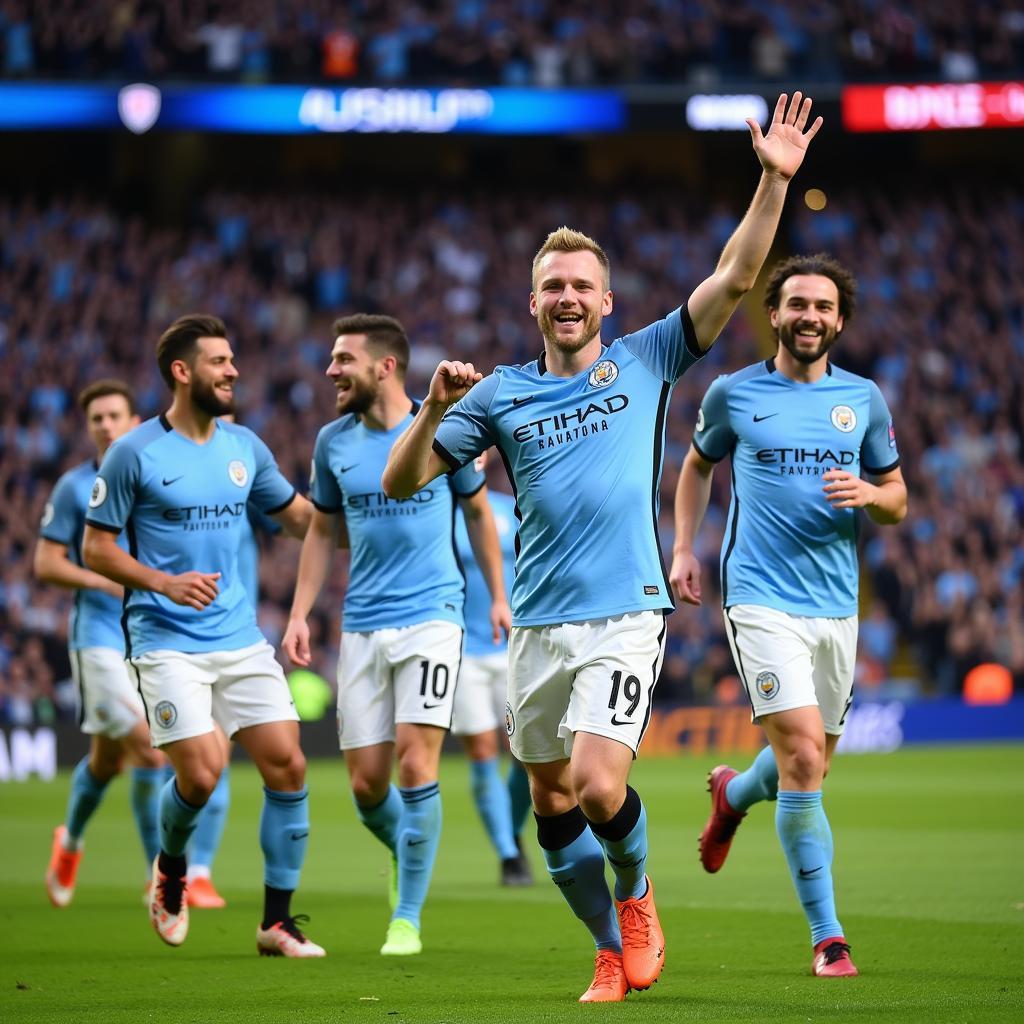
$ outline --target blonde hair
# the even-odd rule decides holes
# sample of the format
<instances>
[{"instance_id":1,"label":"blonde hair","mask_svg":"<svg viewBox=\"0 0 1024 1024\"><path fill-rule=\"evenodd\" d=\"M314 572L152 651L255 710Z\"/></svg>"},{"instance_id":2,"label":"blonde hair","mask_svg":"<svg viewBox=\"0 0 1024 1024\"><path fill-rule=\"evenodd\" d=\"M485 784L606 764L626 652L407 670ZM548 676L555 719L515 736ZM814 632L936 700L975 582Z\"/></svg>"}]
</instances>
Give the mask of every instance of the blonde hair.
<instances>
[{"instance_id":1,"label":"blonde hair","mask_svg":"<svg viewBox=\"0 0 1024 1024\"><path fill-rule=\"evenodd\" d=\"M593 253L602 267L604 291L610 290L610 262L602 247L593 239L581 232L563 225L549 234L534 258L532 266L532 280L535 287L537 273L540 262L549 252L575 252L588 251Z\"/></svg>"}]
</instances>

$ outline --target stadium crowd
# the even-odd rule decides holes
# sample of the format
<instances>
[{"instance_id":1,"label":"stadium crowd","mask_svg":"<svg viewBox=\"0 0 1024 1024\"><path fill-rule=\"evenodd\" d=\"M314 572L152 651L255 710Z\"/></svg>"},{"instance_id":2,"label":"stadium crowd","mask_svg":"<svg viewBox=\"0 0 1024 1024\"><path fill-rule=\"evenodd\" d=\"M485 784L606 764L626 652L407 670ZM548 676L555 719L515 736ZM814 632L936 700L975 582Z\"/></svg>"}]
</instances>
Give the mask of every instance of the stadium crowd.
<instances>
[{"instance_id":1,"label":"stadium crowd","mask_svg":"<svg viewBox=\"0 0 1024 1024\"><path fill-rule=\"evenodd\" d=\"M75 702L65 647L69 593L32 580L31 561L44 501L59 474L92 454L74 395L97 376L121 376L136 388L143 416L155 415L169 403L152 354L160 331L179 313L204 309L227 320L241 375L237 392L240 417L266 440L288 479L305 489L316 429L333 416L334 394L325 378L334 316L352 310L384 311L403 319L414 345L410 392L421 392L440 357L456 353L483 368L534 358L541 342L526 307L530 258L551 225L578 224L604 243L612 258L615 311L604 331L608 339L666 314L709 272L737 217L731 208L683 203L673 190L494 196L469 192L260 195L224 193L206 197L186 226L155 226L93 199L0 201L0 520L0 719L15 725L69 715ZM823 213L797 212L779 237L786 251L829 250L856 271L861 289L858 313L834 350L836 364L876 379L893 410L912 511L904 527L883 531L864 524L864 599L857 685L872 686L896 674L915 674L930 692L957 693L966 671L980 662L999 661L1024 685L1024 507L1024 382L1009 369L1024 356L1024 192L912 194L862 192L835 195ZM700 544L705 573L705 605L673 614L660 698L704 702L742 700L723 633L717 590L717 563L728 500L728 474L719 472ZM662 542L670 553L675 476L691 439L698 404L711 379L769 354L762 311L749 304L706 358L680 381L673 400L662 492ZM260 623L275 646L285 627L297 562L295 545L269 542L262 557ZM323 593L311 622L317 671L333 680L344 573L338 573ZM492 460L493 486L508 488L499 460Z\"/></svg>"},{"instance_id":2,"label":"stadium crowd","mask_svg":"<svg viewBox=\"0 0 1024 1024\"><path fill-rule=\"evenodd\" d=\"M5 0L0 6L0 71L6 77L211 78L252 82L328 80L382 85L456 83L556 86L648 82L682 82L706 87L724 79L799 83L924 77L954 81L1020 75L1024 64L1024 6L1017 0L987 0L977 3L866 0L783 2L700 0L639 0L625 5L606 0L571 1L554 7L536 0L351 0L343 5L326 0L87 0Z\"/></svg>"}]
</instances>

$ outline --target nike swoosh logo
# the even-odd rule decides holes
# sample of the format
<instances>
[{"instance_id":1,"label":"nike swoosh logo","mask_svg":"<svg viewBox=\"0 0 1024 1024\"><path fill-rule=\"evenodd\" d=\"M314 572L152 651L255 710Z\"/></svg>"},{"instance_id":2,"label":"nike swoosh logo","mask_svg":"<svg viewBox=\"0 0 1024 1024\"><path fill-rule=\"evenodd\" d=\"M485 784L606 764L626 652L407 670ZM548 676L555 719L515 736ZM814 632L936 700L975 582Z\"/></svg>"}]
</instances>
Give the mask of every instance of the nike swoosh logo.
<instances>
[{"instance_id":1,"label":"nike swoosh logo","mask_svg":"<svg viewBox=\"0 0 1024 1024\"><path fill-rule=\"evenodd\" d=\"M432 704L425 701L423 705L424 709L433 709L441 706L445 703L443 702L434 703Z\"/></svg>"},{"instance_id":2,"label":"nike swoosh logo","mask_svg":"<svg viewBox=\"0 0 1024 1024\"><path fill-rule=\"evenodd\" d=\"M614 714L611 719L611 724L618 726L635 724L629 719L619 720Z\"/></svg>"},{"instance_id":3,"label":"nike swoosh logo","mask_svg":"<svg viewBox=\"0 0 1024 1024\"><path fill-rule=\"evenodd\" d=\"M822 870L822 865L808 871L802 868L799 869L798 873L800 878L807 879L812 877Z\"/></svg>"},{"instance_id":4,"label":"nike swoosh logo","mask_svg":"<svg viewBox=\"0 0 1024 1024\"><path fill-rule=\"evenodd\" d=\"M761 416L755 414L753 417L753 422L760 422L767 419L778 415L778 413L774 413Z\"/></svg>"},{"instance_id":5,"label":"nike swoosh logo","mask_svg":"<svg viewBox=\"0 0 1024 1024\"><path fill-rule=\"evenodd\" d=\"M297 841L306 838L309 834L308 830L304 832L293 832L290 837L293 841Z\"/></svg>"},{"instance_id":6,"label":"nike swoosh logo","mask_svg":"<svg viewBox=\"0 0 1024 1024\"><path fill-rule=\"evenodd\" d=\"M168 486L172 484L178 480L182 479L184 474L177 477L169 479L165 478L162 478L162 483L164 486Z\"/></svg>"},{"instance_id":7,"label":"nike swoosh logo","mask_svg":"<svg viewBox=\"0 0 1024 1024\"><path fill-rule=\"evenodd\" d=\"M355 468L360 464L355 464L346 467L344 466L339 469L341 473L346 473Z\"/></svg>"},{"instance_id":8,"label":"nike swoosh logo","mask_svg":"<svg viewBox=\"0 0 1024 1024\"><path fill-rule=\"evenodd\" d=\"M416 846L421 845L429 841L427 839L422 839L418 840L410 840L407 842L407 846Z\"/></svg>"},{"instance_id":9,"label":"nike swoosh logo","mask_svg":"<svg viewBox=\"0 0 1024 1024\"><path fill-rule=\"evenodd\" d=\"M525 404L533 400L536 397L533 395L523 397L514 397L512 400L512 404L517 407L523 404Z\"/></svg>"}]
</instances>

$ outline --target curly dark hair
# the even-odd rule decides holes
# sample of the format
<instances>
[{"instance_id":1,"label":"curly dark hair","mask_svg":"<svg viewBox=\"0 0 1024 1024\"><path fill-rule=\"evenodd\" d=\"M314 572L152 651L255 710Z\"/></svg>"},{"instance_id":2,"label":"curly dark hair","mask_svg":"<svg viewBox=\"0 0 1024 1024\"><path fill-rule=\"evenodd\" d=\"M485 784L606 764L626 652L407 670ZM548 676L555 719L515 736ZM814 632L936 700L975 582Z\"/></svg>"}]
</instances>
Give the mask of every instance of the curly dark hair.
<instances>
[{"instance_id":1,"label":"curly dark hair","mask_svg":"<svg viewBox=\"0 0 1024 1024\"><path fill-rule=\"evenodd\" d=\"M764 306L767 311L779 308L781 288L788 278L799 275L818 275L826 277L833 281L837 287L839 299L839 313L847 324L855 312L857 287L853 274L829 254L823 252L810 255L797 255L781 261L772 268L765 290Z\"/></svg>"}]
</instances>

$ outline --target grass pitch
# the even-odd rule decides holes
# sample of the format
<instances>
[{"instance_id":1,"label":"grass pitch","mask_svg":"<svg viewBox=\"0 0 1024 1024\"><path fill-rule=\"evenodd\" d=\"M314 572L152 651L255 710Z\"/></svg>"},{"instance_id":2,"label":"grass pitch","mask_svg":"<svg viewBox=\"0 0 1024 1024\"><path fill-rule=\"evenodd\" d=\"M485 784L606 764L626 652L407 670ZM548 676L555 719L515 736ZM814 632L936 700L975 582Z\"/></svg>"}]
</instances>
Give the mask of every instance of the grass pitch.
<instances>
[{"instance_id":1,"label":"grass pitch","mask_svg":"<svg viewBox=\"0 0 1024 1024\"><path fill-rule=\"evenodd\" d=\"M195 912L186 946L173 950L156 939L141 901L145 870L130 815L125 781L115 782L90 827L75 902L64 912L49 907L42 884L53 827L63 816L68 779L0 786L0 950L0 1021L117 1024L197 1022L371 1024L615 1020L730 1022L1024 1022L1024 746L991 746L838 757L825 794L835 839L838 909L862 977L820 981L809 976L809 939L774 832L773 807L756 806L742 825L728 863L717 877L701 872L695 842L709 807L703 781L711 758L652 759L638 762L632 780L649 807L652 851L649 861L667 941L665 974L652 991L631 994L625 1005L581 1006L574 1001L589 982L592 956L588 937L546 878L538 849L530 847L538 884L530 890L500 890L496 863L470 803L465 763L452 757L443 764L444 835L423 925L426 952L417 958L385 959L378 954L387 923L384 853L354 819L340 760L310 766L312 843L294 910L310 914L309 934L329 951L325 961L264 960L255 955L254 934L261 908L261 859L256 839L261 787L250 765L233 767L230 821L214 873L229 909Z\"/></svg>"}]
</instances>

